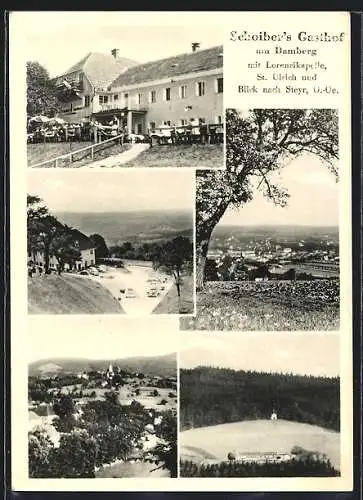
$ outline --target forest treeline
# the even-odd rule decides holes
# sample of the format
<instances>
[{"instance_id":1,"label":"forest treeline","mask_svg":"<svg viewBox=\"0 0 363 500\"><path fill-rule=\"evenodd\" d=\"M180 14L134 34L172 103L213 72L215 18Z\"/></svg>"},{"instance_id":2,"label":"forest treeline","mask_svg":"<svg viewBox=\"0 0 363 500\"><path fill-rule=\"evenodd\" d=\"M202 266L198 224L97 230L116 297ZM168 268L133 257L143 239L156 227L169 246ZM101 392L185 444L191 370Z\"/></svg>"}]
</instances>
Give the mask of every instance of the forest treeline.
<instances>
[{"instance_id":1,"label":"forest treeline","mask_svg":"<svg viewBox=\"0 0 363 500\"><path fill-rule=\"evenodd\" d=\"M290 462L278 464L267 464L228 462L222 462L218 464L200 465L190 461L181 461L180 466L180 476L183 477L333 477L341 474L334 468L329 461L319 461L310 459L305 461L297 460L293 460Z\"/></svg>"},{"instance_id":2,"label":"forest treeline","mask_svg":"<svg viewBox=\"0 0 363 500\"><path fill-rule=\"evenodd\" d=\"M340 431L340 401L339 392L340 382L338 377L332 378L294 375L290 374L264 373L249 371L236 371L231 369L208 367L200 367L192 369L181 369L180 376L180 414L181 430L246 420L269 419L273 409L277 412L278 418L316 425L336 431Z\"/></svg>"}]
</instances>

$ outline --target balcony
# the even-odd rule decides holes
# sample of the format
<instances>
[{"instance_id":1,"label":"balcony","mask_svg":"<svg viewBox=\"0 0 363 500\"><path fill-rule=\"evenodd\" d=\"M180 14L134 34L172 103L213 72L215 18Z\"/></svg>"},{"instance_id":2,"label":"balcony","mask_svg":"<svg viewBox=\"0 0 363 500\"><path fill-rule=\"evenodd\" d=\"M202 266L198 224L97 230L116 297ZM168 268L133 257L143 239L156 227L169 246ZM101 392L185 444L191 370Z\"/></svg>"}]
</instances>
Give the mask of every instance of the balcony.
<instances>
[{"instance_id":1,"label":"balcony","mask_svg":"<svg viewBox=\"0 0 363 500\"><path fill-rule=\"evenodd\" d=\"M148 107L144 104L139 104L137 99L120 99L106 104L99 104L98 107L98 111L109 111L123 109L127 108L133 111L147 111Z\"/></svg>"}]
</instances>

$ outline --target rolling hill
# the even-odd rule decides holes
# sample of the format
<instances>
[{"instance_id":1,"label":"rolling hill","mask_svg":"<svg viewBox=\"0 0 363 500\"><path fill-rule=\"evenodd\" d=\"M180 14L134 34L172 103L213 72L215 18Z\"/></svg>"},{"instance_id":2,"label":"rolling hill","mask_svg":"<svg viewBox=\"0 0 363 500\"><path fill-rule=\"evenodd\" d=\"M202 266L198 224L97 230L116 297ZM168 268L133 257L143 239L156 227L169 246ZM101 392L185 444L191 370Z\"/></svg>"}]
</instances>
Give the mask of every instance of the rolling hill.
<instances>
[{"instance_id":1,"label":"rolling hill","mask_svg":"<svg viewBox=\"0 0 363 500\"><path fill-rule=\"evenodd\" d=\"M175 353L152 357L135 357L116 359L96 360L73 358L54 358L41 360L34 362L29 365L29 375L34 376L49 375L47 376L56 375L62 373L78 373L82 371L103 370L107 369L110 363L126 371L137 372L143 373L148 375L169 377L176 376L177 366Z\"/></svg>"},{"instance_id":2,"label":"rolling hill","mask_svg":"<svg viewBox=\"0 0 363 500\"><path fill-rule=\"evenodd\" d=\"M77 228L87 235L95 233L102 235L109 246L128 241L135 243L154 242L174 237L180 235L192 237L193 231L193 221L191 212L179 211L129 211L125 212L92 212L87 213L73 212L58 212L55 214L61 222Z\"/></svg>"},{"instance_id":3,"label":"rolling hill","mask_svg":"<svg viewBox=\"0 0 363 500\"><path fill-rule=\"evenodd\" d=\"M197 463L207 459L213 459L226 460L229 452L237 454L260 453L290 453L293 446L299 446L307 450L326 454L335 468L340 468L340 433L324 429L318 426L284 420L271 421L262 419L252 421L238 422L205 427L185 431L180 433L181 458L185 460L191 460Z\"/></svg>"},{"instance_id":4,"label":"rolling hill","mask_svg":"<svg viewBox=\"0 0 363 500\"><path fill-rule=\"evenodd\" d=\"M96 282L86 278L62 274L61 276L50 275L46 277L28 279L28 314L95 314L104 313L115 314L124 312L117 300L112 296L111 292Z\"/></svg>"}]
</instances>

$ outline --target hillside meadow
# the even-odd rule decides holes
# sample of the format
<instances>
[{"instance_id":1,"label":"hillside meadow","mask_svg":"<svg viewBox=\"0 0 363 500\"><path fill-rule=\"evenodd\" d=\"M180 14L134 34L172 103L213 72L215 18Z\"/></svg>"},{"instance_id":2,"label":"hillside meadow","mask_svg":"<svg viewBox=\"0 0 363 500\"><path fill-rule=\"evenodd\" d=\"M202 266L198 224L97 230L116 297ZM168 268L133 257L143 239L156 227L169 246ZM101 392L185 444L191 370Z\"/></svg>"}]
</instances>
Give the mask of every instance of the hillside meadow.
<instances>
[{"instance_id":1,"label":"hillside meadow","mask_svg":"<svg viewBox=\"0 0 363 500\"><path fill-rule=\"evenodd\" d=\"M207 282L203 290L197 293L197 314L195 318L181 318L180 323L182 330L250 330L265 331L318 330L339 330L340 298L339 280L314 280L312 281L276 281L254 282L249 281L229 282Z\"/></svg>"}]
</instances>

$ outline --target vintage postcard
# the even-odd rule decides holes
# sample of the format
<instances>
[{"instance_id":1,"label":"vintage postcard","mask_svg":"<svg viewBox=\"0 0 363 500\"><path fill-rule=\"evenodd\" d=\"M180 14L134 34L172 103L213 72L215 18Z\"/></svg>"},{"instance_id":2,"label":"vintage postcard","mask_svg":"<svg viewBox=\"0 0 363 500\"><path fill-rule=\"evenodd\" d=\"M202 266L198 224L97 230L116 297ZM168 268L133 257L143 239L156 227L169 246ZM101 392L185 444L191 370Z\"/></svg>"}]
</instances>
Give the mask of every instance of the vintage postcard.
<instances>
[{"instance_id":1,"label":"vintage postcard","mask_svg":"<svg viewBox=\"0 0 363 500\"><path fill-rule=\"evenodd\" d=\"M11 239L12 489L19 491L349 491L353 489L352 280L351 239L350 16L340 12L45 12L10 12L10 109Z\"/></svg>"}]
</instances>

